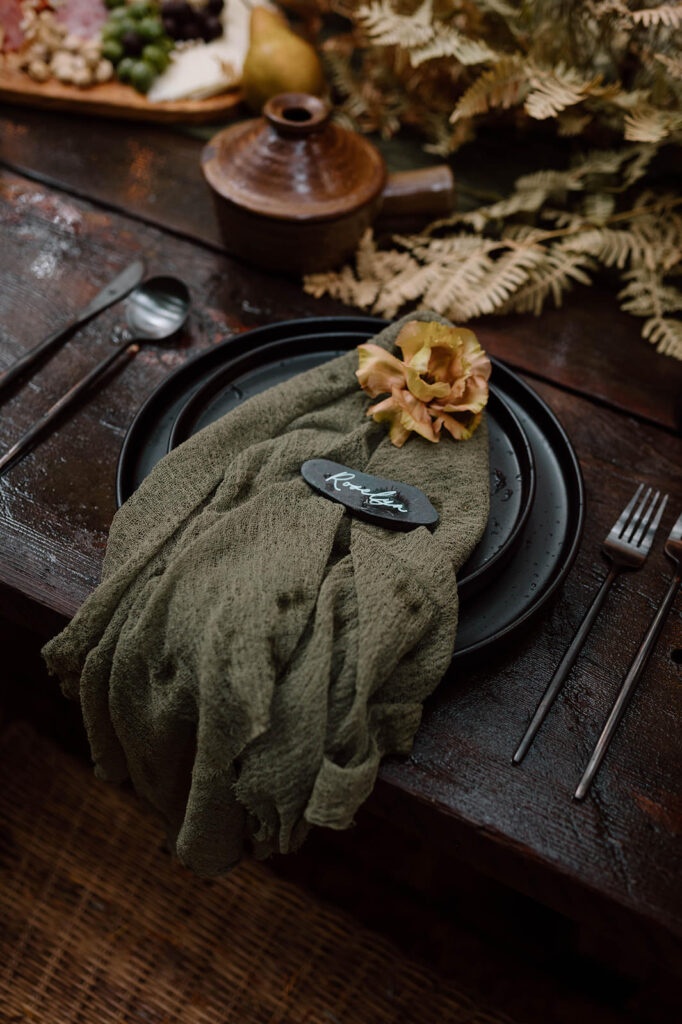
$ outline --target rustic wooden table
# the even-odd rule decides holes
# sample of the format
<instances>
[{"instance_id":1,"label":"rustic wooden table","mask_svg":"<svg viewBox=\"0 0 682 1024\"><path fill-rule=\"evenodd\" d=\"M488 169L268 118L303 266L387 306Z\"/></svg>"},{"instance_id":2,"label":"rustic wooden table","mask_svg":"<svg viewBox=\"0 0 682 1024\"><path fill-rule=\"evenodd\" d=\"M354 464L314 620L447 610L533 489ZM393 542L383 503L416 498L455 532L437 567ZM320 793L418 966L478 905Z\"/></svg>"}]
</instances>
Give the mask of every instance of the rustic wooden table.
<instances>
[{"instance_id":1,"label":"rustic wooden table","mask_svg":"<svg viewBox=\"0 0 682 1024\"><path fill-rule=\"evenodd\" d=\"M666 531L682 508L682 364L657 355L638 338L638 325L619 312L612 298L596 289L580 289L564 309L540 318L487 319L476 326L485 348L521 371L561 418L579 454L587 491L587 521L580 554L561 592L527 630L480 662L453 672L429 703L410 759L386 763L356 834L385 847L387 835L398 839L391 851L396 874L422 871L422 886L443 899L465 863L578 920L626 936L634 958L649 957L675 968L682 964L682 600L678 600L588 801L576 806L571 796L619 683L671 574L659 539L644 571L619 581L559 702L521 769L510 764L513 748L605 569L598 553L602 537L640 480L671 492L671 503L663 525ZM120 445L132 415L154 386L189 355L259 324L308 315L348 313L339 303L308 298L298 284L249 269L224 255L198 165L201 140L168 130L6 108L0 116L0 218L2 225L0 312L0 366L8 363L87 301L98 288L135 256L145 257L149 271L179 274L190 284L195 305L184 348L164 352L147 349L0 482L0 616L28 627L37 642L71 616L97 583L114 508L114 475ZM120 309L112 309L84 329L2 407L0 442L6 449L49 404L107 350L109 331L119 321Z\"/></svg>"}]
</instances>

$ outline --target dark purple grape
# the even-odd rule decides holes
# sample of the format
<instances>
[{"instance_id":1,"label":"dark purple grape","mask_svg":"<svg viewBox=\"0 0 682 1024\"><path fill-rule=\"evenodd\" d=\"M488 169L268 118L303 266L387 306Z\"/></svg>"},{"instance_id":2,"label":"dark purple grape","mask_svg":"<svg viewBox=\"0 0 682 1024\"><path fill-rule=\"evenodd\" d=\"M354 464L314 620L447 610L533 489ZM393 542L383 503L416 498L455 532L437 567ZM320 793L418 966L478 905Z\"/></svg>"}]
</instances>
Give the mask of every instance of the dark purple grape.
<instances>
[{"instance_id":1,"label":"dark purple grape","mask_svg":"<svg viewBox=\"0 0 682 1024\"><path fill-rule=\"evenodd\" d=\"M213 15L217 15L221 14L224 8L224 0L207 0L206 7L207 12Z\"/></svg>"},{"instance_id":2,"label":"dark purple grape","mask_svg":"<svg viewBox=\"0 0 682 1024\"><path fill-rule=\"evenodd\" d=\"M184 0L164 0L161 6L161 10L162 16L167 15L174 18L179 19L185 18L192 15L193 11L189 3Z\"/></svg>"},{"instance_id":3,"label":"dark purple grape","mask_svg":"<svg viewBox=\"0 0 682 1024\"><path fill-rule=\"evenodd\" d=\"M143 48L145 44L139 35L135 31L130 31L125 33L121 39L121 43L123 47L125 55L133 57L140 56Z\"/></svg>"},{"instance_id":4,"label":"dark purple grape","mask_svg":"<svg viewBox=\"0 0 682 1024\"><path fill-rule=\"evenodd\" d=\"M163 20L164 32L173 39L178 39L178 24L174 16L164 15Z\"/></svg>"},{"instance_id":5,"label":"dark purple grape","mask_svg":"<svg viewBox=\"0 0 682 1024\"><path fill-rule=\"evenodd\" d=\"M202 27L196 17L187 19L181 27L182 34L180 38L187 40L197 39L202 38Z\"/></svg>"},{"instance_id":6,"label":"dark purple grape","mask_svg":"<svg viewBox=\"0 0 682 1024\"><path fill-rule=\"evenodd\" d=\"M221 37L223 33L223 26L219 17L213 16L214 17L209 16L205 19L204 32L203 37L206 42L211 41Z\"/></svg>"}]
</instances>

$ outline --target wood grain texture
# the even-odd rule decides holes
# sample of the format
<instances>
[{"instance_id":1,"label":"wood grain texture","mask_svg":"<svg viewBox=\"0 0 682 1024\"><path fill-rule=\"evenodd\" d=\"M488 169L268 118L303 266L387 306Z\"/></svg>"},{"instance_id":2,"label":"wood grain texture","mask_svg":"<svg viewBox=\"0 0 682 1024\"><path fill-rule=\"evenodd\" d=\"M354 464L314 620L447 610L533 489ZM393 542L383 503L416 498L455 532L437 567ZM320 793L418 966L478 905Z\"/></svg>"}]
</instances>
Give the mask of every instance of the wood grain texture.
<instances>
[{"instance_id":1,"label":"wood grain texture","mask_svg":"<svg viewBox=\"0 0 682 1024\"><path fill-rule=\"evenodd\" d=\"M682 670L670 655L682 646L682 602L677 602L651 663L598 778L592 799L576 808L570 797L620 678L666 586L669 572L658 541L645 570L619 582L562 696L521 769L511 766L511 753L563 649L575 629L604 570L598 553L601 539L639 480L667 488L672 496L665 529L682 507L682 441L671 433L554 386L535 385L558 414L576 445L586 480L588 503L587 527L579 558L559 596L526 632L482 662L458 669L428 704L411 759L385 764L370 810L410 823L417 841L433 841L537 899L587 921L610 919L618 929L625 916L637 923L641 936L669 963L678 963L682 928L682 774L678 723L682 709ZM346 312L338 303L312 301L293 283L245 269L222 255L141 223L5 172L0 179L0 218L5 244L0 254L0 355L5 364L87 300L114 273L135 256L145 256L150 272L177 273L188 280L195 304L190 326L180 348L145 352L0 482L0 610L10 620L18 608L36 632L46 629L46 613L70 616L97 582L114 505L114 473L121 440L134 411L156 383L189 354L257 324L297 316ZM0 424L0 443L7 447L61 392L101 357L121 311L118 307L89 325L4 404Z\"/></svg>"},{"instance_id":2,"label":"wood grain texture","mask_svg":"<svg viewBox=\"0 0 682 1024\"><path fill-rule=\"evenodd\" d=\"M0 101L52 111L60 110L103 117L165 124L178 123L203 123L221 121L232 116L243 101L242 92L235 90L199 101L181 101L152 103L132 88L117 81L100 84L85 89L63 84L54 79L39 84L22 71L3 68L0 72Z\"/></svg>"},{"instance_id":3,"label":"wood grain texture","mask_svg":"<svg viewBox=\"0 0 682 1024\"><path fill-rule=\"evenodd\" d=\"M0 160L8 166L194 240L222 250L223 243L209 190L201 177L200 160L203 140L155 127L101 122L55 114L48 119L34 112L17 110L0 117ZM619 311L614 297L601 286L576 288L560 311L548 308L540 321L532 315L482 318L475 327L490 352L536 377L590 395L612 407L629 412L678 432L682 431L682 362L656 355L639 334L642 322ZM480 185L472 169L455 164L456 182Z\"/></svg>"}]
</instances>

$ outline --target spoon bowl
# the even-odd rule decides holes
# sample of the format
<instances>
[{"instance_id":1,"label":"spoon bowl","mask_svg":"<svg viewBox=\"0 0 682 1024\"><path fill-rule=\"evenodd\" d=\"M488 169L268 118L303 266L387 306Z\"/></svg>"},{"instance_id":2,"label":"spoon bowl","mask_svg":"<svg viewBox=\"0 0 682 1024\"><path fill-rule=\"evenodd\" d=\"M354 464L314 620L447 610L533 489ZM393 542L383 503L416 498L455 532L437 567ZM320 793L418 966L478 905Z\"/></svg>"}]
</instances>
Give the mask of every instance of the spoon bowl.
<instances>
[{"instance_id":1,"label":"spoon bowl","mask_svg":"<svg viewBox=\"0 0 682 1024\"><path fill-rule=\"evenodd\" d=\"M180 330L186 321L190 306L190 295L187 286L177 278L166 276L160 276L149 279L141 284L129 295L126 305L126 321L136 341L160 342L170 338Z\"/></svg>"}]
</instances>

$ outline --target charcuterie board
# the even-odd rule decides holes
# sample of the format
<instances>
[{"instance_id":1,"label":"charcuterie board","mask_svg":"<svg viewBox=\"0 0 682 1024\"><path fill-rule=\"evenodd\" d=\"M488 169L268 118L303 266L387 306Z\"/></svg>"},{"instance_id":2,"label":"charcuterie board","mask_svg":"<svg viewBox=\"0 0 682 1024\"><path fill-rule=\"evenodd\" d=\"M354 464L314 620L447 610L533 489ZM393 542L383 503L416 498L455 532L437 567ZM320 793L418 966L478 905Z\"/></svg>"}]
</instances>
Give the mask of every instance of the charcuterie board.
<instances>
[{"instance_id":1,"label":"charcuterie board","mask_svg":"<svg viewBox=\"0 0 682 1024\"><path fill-rule=\"evenodd\" d=\"M0 69L0 101L50 109L59 109L114 118L130 119L161 123L185 122L196 123L221 121L234 115L242 101L242 92L236 89L202 100L152 103L129 86L118 82L109 82L82 89L53 80L43 83L34 82L26 73L6 65Z\"/></svg>"}]
</instances>

